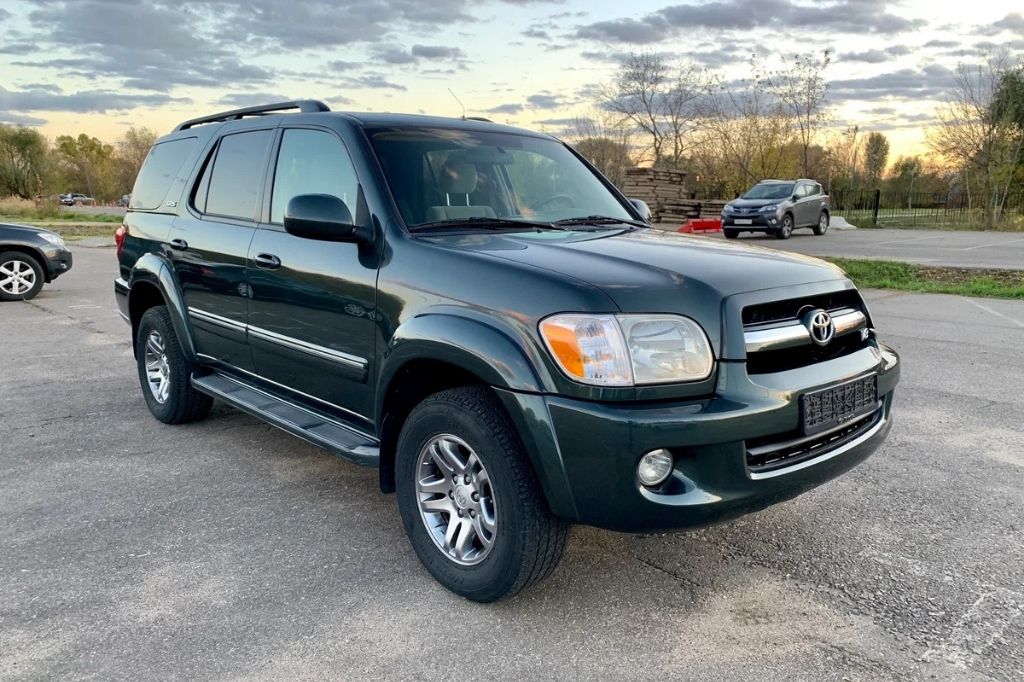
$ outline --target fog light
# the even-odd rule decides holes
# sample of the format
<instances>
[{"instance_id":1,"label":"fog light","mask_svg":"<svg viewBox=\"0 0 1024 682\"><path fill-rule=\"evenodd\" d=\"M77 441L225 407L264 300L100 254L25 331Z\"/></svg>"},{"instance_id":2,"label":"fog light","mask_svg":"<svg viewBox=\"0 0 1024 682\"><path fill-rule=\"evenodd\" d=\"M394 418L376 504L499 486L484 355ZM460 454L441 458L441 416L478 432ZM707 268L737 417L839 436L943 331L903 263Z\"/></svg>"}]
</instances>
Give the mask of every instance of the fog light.
<instances>
[{"instance_id":1,"label":"fog light","mask_svg":"<svg viewBox=\"0 0 1024 682\"><path fill-rule=\"evenodd\" d=\"M637 471L639 480L646 486L654 486L663 482L671 474L673 463L673 457L667 449L658 449L647 453L640 460Z\"/></svg>"}]
</instances>

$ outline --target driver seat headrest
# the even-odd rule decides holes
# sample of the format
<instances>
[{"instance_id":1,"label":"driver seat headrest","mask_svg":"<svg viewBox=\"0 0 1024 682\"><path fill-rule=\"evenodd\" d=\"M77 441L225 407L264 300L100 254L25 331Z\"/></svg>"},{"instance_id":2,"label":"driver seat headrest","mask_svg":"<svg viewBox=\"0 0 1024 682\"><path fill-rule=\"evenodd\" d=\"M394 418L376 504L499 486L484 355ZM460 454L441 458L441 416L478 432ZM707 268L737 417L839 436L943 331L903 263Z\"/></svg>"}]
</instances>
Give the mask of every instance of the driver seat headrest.
<instances>
[{"instance_id":1,"label":"driver seat headrest","mask_svg":"<svg viewBox=\"0 0 1024 682\"><path fill-rule=\"evenodd\" d=\"M439 189L446 194L468 195L475 191L478 179L476 168L474 164L463 162L447 163L441 170L439 181Z\"/></svg>"}]
</instances>

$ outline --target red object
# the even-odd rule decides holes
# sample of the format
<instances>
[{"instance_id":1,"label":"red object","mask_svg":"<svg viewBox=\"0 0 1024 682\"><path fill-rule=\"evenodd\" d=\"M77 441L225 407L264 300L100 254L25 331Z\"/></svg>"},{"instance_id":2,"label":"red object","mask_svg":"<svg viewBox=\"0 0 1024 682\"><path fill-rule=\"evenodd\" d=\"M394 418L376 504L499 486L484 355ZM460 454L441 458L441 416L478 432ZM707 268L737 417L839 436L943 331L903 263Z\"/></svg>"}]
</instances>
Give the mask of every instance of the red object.
<instances>
[{"instance_id":1,"label":"red object","mask_svg":"<svg viewBox=\"0 0 1024 682\"><path fill-rule=\"evenodd\" d=\"M128 229L126 225L123 224L118 227L114 234L117 258L120 258L122 252L123 246Z\"/></svg>"},{"instance_id":2,"label":"red object","mask_svg":"<svg viewBox=\"0 0 1024 682\"><path fill-rule=\"evenodd\" d=\"M689 219L679 228L678 232L683 233L707 232L722 231L721 220L716 218L702 218L700 219Z\"/></svg>"}]
</instances>

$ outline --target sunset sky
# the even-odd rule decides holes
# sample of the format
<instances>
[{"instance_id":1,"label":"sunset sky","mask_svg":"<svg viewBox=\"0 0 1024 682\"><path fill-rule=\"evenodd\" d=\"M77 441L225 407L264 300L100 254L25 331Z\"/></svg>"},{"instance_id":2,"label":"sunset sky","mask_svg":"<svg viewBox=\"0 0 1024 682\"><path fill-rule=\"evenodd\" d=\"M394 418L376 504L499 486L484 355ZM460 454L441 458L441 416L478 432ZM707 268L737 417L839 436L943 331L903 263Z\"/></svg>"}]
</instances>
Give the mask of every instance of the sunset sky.
<instances>
[{"instance_id":1,"label":"sunset sky","mask_svg":"<svg viewBox=\"0 0 1024 682\"><path fill-rule=\"evenodd\" d=\"M1020 0L951 1L947 0L796 2L789 0L725 0L683 3L661 0L604 1L466 0L192 0L173 2L118 0L0 0L0 122L38 126L48 135L85 132L113 142L128 126L147 126L165 133L182 119L235 106L302 97L325 99L334 109L419 112L457 117L462 111L447 89L455 91L469 113L559 134L574 115L585 114L592 105L594 86L611 78L618 54L643 49L692 60L730 79L742 77L751 51L770 61L782 55L828 48L834 53L830 98L836 123L886 132L895 153L921 151L924 128L949 86L958 61L976 61L989 50L1004 48L1024 56L1024 20Z\"/></svg>"}]
</instances>

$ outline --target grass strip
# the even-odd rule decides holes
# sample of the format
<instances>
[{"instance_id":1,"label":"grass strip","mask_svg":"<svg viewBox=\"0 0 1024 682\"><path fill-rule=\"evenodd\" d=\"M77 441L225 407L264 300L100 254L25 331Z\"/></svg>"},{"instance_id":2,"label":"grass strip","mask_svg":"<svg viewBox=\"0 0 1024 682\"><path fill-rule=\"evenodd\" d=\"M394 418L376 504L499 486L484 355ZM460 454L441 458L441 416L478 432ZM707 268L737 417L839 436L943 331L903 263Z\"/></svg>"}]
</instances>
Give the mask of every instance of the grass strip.
<instances>
[{"instance_id":1,"label":"grass strip","mask_svg":"<svg viewBox=\"0 0 1024 682\"><path fill-rule=\"evenodd\" d=\"M969 296L1016 299L1024 299L1024 271L1016 270L962 268L918 265L904 262L827 257L823 259L842 267L858 287L901 290L930 293L942 293Z\"/></svg>"}]
</instances>

